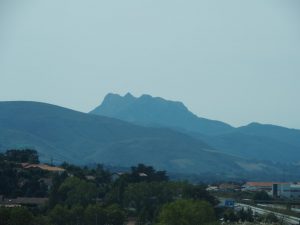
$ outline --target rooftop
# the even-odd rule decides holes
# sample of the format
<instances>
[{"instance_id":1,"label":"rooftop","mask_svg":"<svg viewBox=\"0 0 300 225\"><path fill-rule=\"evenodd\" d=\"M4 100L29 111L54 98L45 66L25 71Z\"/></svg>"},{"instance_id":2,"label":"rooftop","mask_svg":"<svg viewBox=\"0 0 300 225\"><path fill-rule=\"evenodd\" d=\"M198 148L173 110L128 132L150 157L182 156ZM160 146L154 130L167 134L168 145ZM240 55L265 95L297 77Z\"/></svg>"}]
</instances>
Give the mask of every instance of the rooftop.
<instances>
[{"instance_id":1,"label":"rooftop","mask_svg":"<svg viewBox=\"0 0 300 225\"><path fill-rule=\"evenodd\" d=\"M289 184L286 182L248 182L244 185L246 186L257 187L272 187L274 183L275 184Z\"/></svg>"},{"instance_id":2,"label":"rooftop","mask_svg":"<svg viewBox=\"0 0 300 225\"><path fill-rule=\"evenodd\" d=\"M39 168L39 169L48 171L53 172L63 172L66 170L64 169L59 167L51 166L50 166L46 164L33 164L27 163L23 163L21 164L24 169Z\"/></svg>"}]
</instances>

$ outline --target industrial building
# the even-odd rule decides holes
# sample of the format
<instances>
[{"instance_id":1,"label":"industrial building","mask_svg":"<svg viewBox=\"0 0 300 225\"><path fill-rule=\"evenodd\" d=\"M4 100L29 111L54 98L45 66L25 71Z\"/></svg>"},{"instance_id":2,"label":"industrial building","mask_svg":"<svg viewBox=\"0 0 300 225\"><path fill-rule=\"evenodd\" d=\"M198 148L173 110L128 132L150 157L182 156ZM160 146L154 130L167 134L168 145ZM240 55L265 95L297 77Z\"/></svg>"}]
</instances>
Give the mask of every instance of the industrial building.
<instances>
[{"instance_id":1,"label":"industrial building","mask_svg":"<svg viewBox=\"0 0 300 225\"><path fill-rule=\"evenodd\" d=\"M247 182L246 184L242 186L242 190L245 191L254 191L252 192L262 191L271 192L274 184L287 184L289 183L277 182Z\"/></svg>"},{"instance_id":2,"label":"industrial building","mask_svg":"<svg viewBox=\"0 0 300 225\"><path fill-rule=\"evenodd\" d=\"M272 189L272 197L277 198L288 199L292 199L299 200L300 198L300 184L298 183L287 183L285 184L273 184Z\"/></svg>"},{"instance_id":3,"label":"industrial building","mask_svg":"<svg viewBox=\"0 0 300 225\"><path fill-rule=\"evenodd\" d=\"M247 182L242 188L243 191L250 191L255 192L264 191L274 198L287 199L291 199L300 200L300 183L284 182Z\"/></svg>"}]
</instances>

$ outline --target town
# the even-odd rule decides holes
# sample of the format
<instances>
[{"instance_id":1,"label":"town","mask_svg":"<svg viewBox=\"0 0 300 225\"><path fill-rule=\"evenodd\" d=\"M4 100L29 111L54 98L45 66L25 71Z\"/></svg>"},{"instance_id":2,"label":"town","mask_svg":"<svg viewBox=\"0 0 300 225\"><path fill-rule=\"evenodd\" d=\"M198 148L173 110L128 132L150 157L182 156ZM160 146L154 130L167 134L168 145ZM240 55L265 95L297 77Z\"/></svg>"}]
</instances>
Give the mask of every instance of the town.
<instances>
[{"instance_id":1,"label":"town","mask_svg":"<svg viewBox=\"0 0 300 225\"><path fill-rule=\"evenodd\" d=\"M56 166L39 162L37 151L29 150L11 150L1 155L1 178L6 182L1 182L0 209L0 220L5 213L4 209L25 209L29 216L33 212L40 214L40 217L28 216L35 219L34 224L38 222L42 224L54 224L60 225L58 213L65 210L66 215L72 213L73 207L78 204L82 207L82 213L90 207L95 207L106 211L105 221L115 221L114 224L138 224L153 221L157 216L154 212L172 199L184 201L191 199L205 200L211 204L214 208L216 219L221 223L231 224L246 221L253 223L261 222L270 223L282 223L294 225L300 223L300 184L296 182L227 182L197 185L179 181L170 181L165 171L155 171L152 167L141 165L134 167L129 171L110 172L99 166L95 168L83 168L65 163L60 166ZM82 214L77 220L84 223L86 217ZM111 206L118 216L110 215ZM214 216L210 216L207 221L213 220ZM65 225L67 218L61 219Z\"/></svg>"}]
</instances>

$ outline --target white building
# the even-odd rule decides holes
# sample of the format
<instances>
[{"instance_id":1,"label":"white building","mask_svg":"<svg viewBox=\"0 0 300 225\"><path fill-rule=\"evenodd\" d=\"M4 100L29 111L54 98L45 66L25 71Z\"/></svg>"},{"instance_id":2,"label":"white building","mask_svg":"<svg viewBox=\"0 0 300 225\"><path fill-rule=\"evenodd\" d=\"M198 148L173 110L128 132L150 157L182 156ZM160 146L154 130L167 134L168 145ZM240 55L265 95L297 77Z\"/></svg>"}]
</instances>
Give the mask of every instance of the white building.
<instances>
[{"instance_id":1,"label":"white building","mask_svg":"<svg viewBox=\"0 0 300 225\"><path fill-rule=\"evenodd\" d=\"M273 185L276 184L286 184L288 183L278 182L247 182L247 183L243 185L242 190L245 191L251 191L256 192L261 191L265 191L269 193L271 193Z\"/></svg>"},{"instance_id":2,"label":"white building","mask_svg":"<svg viewBox=\"0 0 300 225\"><path fill-rule=\"evenodd\" d=\"M274 184L272 188L272 193L273 197L281 198L286 199L300 199L300 184L298 183L290 183L286 184Z\"/></svg>"}]
</instances>

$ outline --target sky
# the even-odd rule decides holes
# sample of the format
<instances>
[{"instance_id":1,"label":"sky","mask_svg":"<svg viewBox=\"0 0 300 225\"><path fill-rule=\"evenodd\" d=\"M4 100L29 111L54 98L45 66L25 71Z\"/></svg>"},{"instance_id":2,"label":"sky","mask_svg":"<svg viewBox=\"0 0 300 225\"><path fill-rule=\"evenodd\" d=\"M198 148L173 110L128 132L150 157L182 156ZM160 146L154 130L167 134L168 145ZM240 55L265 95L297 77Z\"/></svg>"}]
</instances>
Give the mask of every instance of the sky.
<instances>
[{"instance_id":1,"label":"sky","mask_svg":"<svg viewBox=\"0 0 300 225\"><path fill-rule=\"evenodd\" d=\"M281 125L300 129L300 5L300 0L125 0L25 0L0 0L0 101L27 100L51 103L84 112L88 112L100 104L107 93L118 93L123 95L129 92L136 96L148 94L182 102L193 112L202 117L220 120L235 126L242 126L254 121L262 123Z\"/></svg>"}]
</instances>

